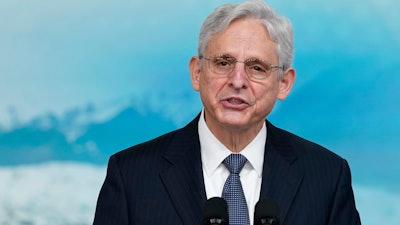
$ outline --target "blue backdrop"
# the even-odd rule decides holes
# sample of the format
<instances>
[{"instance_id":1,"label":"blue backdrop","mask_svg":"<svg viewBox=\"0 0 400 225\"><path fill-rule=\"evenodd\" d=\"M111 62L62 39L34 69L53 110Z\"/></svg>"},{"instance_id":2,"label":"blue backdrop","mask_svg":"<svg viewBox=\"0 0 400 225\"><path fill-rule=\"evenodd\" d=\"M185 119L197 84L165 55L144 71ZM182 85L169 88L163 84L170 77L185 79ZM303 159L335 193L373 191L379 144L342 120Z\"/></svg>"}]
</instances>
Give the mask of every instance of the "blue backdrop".
<instances>
[{"instance_id":1,"label":"blue backdrop","mask_svg":"<svg viewBox=\"0 0 400 225\"><path fill-rule=\"evenodd\" d=\"M158 0L136 1L85 0L33 1L1 0L0 5L0 224L69 225L91 225L97 195L105 175L107 159L114 152L185 125L201 110L199 95L191 89L187 64L191 56L197 54L197 36L202 21L214 7L228 1L205 0L165 1ZM390 225L400 225L400 146L399 142L400 126L400 21L398 17L399 0L344 0L330 1L308 0L301 1L271 0L270 4L278 11L291 19L295 32L295 67L298 73L294 89L288 99L278 104L269 118L274 124L325 146L349 160L352 171L356 202L364 225L383 223Z\"/></svg>"}]
</instances>

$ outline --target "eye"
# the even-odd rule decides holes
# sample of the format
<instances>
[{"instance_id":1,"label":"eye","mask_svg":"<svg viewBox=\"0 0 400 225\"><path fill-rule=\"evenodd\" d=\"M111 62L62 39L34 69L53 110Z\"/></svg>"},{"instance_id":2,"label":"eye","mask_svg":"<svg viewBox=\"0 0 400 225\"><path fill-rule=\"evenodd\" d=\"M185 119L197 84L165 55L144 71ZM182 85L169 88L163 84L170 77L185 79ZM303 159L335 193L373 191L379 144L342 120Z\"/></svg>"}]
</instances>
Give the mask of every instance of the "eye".
<instances>
[{"instance_id":1,"label":"eye","mask_svg":"<svg viewBox=\"0 0 400 225\"><path fill-rule=\"evenodd\" d=\"M251 69L256 71L259 72L266 72L266 69L260 66L254 65L256 66L252 66Z\"/></svg>"},{"instance_id":2,"label":"eye","mask_svg":"<svg viewBox=\"0 0 400 225\"><path fill-rule=\"evenodd\" d=\"M222 57L215 57L213 61L214 66L221 67L231 67L234 63L235 60L230 57L225 57L226 56Z\"/></svg>"},{"instance_id":3,"label":"eye","mask_svg":"<svg viewBox=\"0 0 400 225\"><path fill-rule=\"evenodd\" d=\"M249 70L250 71L258 73L267 73L272 68L269 65L264 63L260 61L255 59L256 60L250 60L246 62L246 66Z\"/></svg>"}]
</instances>

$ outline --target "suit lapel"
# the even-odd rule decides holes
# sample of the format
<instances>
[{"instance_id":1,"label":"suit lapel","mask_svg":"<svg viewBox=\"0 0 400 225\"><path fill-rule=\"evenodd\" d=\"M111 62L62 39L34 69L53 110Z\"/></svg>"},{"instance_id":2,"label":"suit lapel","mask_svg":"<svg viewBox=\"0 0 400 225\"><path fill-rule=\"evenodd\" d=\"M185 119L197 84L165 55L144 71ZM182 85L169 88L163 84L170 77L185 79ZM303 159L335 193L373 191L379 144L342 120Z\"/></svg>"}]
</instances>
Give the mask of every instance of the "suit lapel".
<instances>
[{"instance_id":1,"label":"suit lapel","mask_svg":"<svg viewBox=\"0 0 400 225\"><path fill-rule=\"evenodd\" d=\"M176 136L172 141L167 150L164 156L165 160L171 165L167 169L160 174L162 180L174 206L184 225L197 225L201 223L204 202L206 201L206 196L202 171L200 148L197 125L198 117L190 123L184 128L178 132Z\"/></svg>"},{"instance_id":2,"label":"suit lapel","mask_svg":"<svg viewBox=\"0 0 400 225\"><path fill-rule=\"evenodd\" d=\"M267 122L267 133L266 151L264 156L263 175L260 199L265 198L272 198L278 203L280 210L280 219L282 224L289 210L291 204L299 187L303 177L303 172L298 167L296 163L297 157L293 150L293 146L290 146L288 140L284 140L284 135L279 135L283 132Z\"/></svg>"}]
</instances>

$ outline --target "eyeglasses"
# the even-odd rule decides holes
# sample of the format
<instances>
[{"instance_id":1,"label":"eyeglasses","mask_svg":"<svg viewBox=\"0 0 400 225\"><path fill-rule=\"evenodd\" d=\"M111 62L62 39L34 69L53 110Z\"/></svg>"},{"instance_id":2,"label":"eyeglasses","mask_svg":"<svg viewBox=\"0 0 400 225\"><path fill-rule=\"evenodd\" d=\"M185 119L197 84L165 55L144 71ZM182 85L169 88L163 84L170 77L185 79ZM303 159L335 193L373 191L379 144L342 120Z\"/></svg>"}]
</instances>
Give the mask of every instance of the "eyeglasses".
<instances>
[{"instance_id":1,"label":"eyeglasses","mask_svg":"<svg viewBox=\"0 0 400 225\"><path fill-rule=\"evenodd\" d=\"M217 74L224 75L229 75L233 71L235 67L237 62L244 63L245 69L246 74L251 78L257 80L261 80L265 79L276 69L284 69L284 66L274 66L262 60L255 58L251 58L244 61L239 61L235 58L229 55L219 55L211 57L199 57L203 58L209 62L209 69L213 72Z\"/></svg>"}]
</instances>

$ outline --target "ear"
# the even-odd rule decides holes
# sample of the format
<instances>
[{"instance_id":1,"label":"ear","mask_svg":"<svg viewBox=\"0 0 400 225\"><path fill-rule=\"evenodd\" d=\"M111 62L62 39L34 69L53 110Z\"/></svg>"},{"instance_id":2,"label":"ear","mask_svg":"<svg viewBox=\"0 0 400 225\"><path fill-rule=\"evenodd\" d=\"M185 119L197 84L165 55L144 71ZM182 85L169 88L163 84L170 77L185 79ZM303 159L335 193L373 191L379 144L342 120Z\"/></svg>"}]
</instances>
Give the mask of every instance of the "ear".
<instances>
[{"instance_id":1,"label":"ear","mask_svg":"<svg viewBox=\"0 0 400 225\"><path fill-rule=\"evenodd\" d=\"M290 67L284 71L284 73L282 77L278 82L279 82L279 91L278 96L277 96L279 100L284 100L289 94L295 81L296 75L294 68Z\"/></svg>"},{"instance_id":2,"label":"ear","mask_svg":"<svg viewBox=\"0 0 400 225\"><path fill-rule=\"evenodd\" d=\"M198 56L194 56L190 59L189 66L192 86L194 90L199 91L200 87L200 78L201 70L200 59Z\"/></svg>"}]
</instances>

